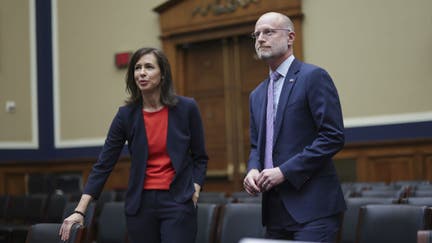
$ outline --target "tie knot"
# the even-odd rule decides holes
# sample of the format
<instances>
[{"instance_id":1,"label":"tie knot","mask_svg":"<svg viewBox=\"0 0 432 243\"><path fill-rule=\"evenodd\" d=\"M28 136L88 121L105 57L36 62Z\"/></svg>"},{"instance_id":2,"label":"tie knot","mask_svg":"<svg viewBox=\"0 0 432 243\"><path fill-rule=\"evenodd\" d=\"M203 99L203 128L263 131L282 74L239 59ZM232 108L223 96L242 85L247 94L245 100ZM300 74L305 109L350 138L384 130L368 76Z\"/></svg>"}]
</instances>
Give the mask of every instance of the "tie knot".
<instances>
[{"instance_id":1,"label":"tie knot","mask_svg":"<svg viewBox=\"0 0 432 243\"><path fill-rule=\"evenodd\" d=\"M270 75L270 79L274 82L278 80L281 76L281 74L280 74L276 71L272 72Z\"/></svg>"}]
</instances>

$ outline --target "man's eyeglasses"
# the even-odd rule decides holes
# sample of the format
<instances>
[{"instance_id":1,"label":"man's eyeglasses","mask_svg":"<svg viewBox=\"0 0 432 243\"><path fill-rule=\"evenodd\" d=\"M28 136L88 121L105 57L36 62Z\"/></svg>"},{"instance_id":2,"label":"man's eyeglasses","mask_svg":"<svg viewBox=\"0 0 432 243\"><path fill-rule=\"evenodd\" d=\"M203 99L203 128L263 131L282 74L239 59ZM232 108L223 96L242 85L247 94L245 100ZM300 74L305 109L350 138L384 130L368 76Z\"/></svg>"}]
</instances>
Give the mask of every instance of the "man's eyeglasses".
<instances>
[{"instance_id":1,"label":"man's eyeglasses","mask_svg":"<svg viewBox=\"0 0 432 243\"><path fill-rule=\"evenodd\" d=\"M261 34L262 34L266 37L269 37L273 35L278 30L282 30L291 32L291 30L290 29L280 28L267 28L269 29L264 29L261 31L257 31L252 33L251 36L254 39L258 39Z\"/></svg>"}]
</instances>

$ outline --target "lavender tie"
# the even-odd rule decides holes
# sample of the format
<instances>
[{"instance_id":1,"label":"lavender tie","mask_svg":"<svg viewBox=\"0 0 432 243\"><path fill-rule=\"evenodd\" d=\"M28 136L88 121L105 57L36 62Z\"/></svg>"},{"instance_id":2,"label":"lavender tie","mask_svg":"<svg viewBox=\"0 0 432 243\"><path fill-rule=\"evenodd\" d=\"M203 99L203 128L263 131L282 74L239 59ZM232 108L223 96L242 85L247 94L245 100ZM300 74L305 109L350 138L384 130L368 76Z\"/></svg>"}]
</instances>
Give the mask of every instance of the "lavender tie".
<instances>
[{"instance_id":1,"label":"lavender tie","mask_svg":"<svg viewBox=\"0 0 432 243\"><path fill-rule=\"evenodd\" d=\"M266 124L266 135L265 154L264 167L267 168L273 168L273 162L272 155L273 145L274 123L275 110L274 103L274 82L278 80L279 79L281 75L276 71L271 73L268 88L267 97Z\"/></svg>"}]
</instances>

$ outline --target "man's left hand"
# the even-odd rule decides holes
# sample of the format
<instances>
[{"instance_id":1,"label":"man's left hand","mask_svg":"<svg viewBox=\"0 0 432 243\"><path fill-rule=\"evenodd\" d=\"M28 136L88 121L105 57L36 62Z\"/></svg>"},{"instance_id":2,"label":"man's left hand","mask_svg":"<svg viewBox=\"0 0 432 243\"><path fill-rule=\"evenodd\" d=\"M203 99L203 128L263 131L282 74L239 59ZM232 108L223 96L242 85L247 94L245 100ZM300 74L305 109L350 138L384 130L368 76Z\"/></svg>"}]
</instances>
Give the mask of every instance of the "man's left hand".
<instances>
[{"instance_id":1,"label":"man's left hand","mask_svg":"<svg viewBox=\"0 0 432 243\"><path fill-rule=\"evenodd\" d=\"M276 168L265 169L259 174L257 182L258 187L260 187L262 192L263 191L267 191L283 182L285 178L279 167L274 167Z\"/></svg>"}]
</instances>

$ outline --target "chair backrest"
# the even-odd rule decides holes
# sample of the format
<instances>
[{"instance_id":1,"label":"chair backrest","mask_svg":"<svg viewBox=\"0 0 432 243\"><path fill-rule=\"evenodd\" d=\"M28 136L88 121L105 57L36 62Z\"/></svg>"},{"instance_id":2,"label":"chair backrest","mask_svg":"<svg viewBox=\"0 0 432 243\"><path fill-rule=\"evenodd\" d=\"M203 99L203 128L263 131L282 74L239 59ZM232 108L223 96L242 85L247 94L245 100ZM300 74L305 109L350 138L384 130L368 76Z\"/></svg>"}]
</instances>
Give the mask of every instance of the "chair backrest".
<instances>
[{"instance_id":1,"label":"chair backrest","mask_svg":"<svg viewBox=\"0 0 432 243\"><path fill-rule=\"evenodd\" d=\"M219 208L218 204L199 203L197 213L197 221L198 227L196 239L195 243L213 243L215 240L217 228L217 223Z\"/></svg>"},{"instance_id":2,"label":"chair backrest","mask_svg":"<svg viewBox=\"0 0 432 243\"><path fill-rule=\"evenodd\" d=\"M82 242L84 227L78 224L74 224L71 228L70 234L70 238L66 242L61 240L59 235L59 231L61 224L59 223L39 223L31 226L27 235L26 243L59 243L61 242L66 243L80 243Z\"/></svg>"},{"instance_id":3,"label":"chair backrest","mask_svg":"<svg viewBox=\"0 0 432 243\"><path fill-rule=\"evenodd\" d=\"M432 230L421 230L417 232L417 243L432 243Z\"/></svg>"},{"instance_id":4,"label":"chair backrest","mask_svg":"<svg viewBox=\"0 0 432 243\"><path fill-rule=\"evenodd\" d=\"M344 214L343 218L343 222L341 232L341 243L355 243L357 225L359 212L360 207L369 204L391 204L397 199L391 198L379 198L372 197L374 198L362 197L356 197L352 198L346 198L347 209Z\"/></svg>"},{"instance_id":5,"label":"chair backrest","mask_svg":"<svg viewBox=\"0 0 432 243\"><path fill-rule=\"evenodd\" d=\"M124 206L124 202L106 202L103 207L100 214L98 222L97 243L121 243L125 242L127 232L126 229L126 219Z\"/></svg>"},{"instance_id":6,"label":"chair backrest","mask_svg":"<svg viewBox=\"0 0 432 243\"><path fill-rule=\"evenodd\" d=\"M357 238L357 243L380 243L384 242L401 243L415 243L417 240L417 231L431 228L431 209L425 206L406 205L398 204L394 204L392 205L367 205L360 208L356 240Z\"/></svg>"},{"instance_id":7,"label":"chair backrest","mask_svg":"<svg viewBox=\"0 0 432 243\"><path fill-rule=\"evenodd\" d=\"M262 226L261 209L261 204L251 203L228 203L222 206L221 213L219 221L217 237L219 242L228 243L238 243L240 239L247 237L258 238L263 238L264 234L264 227Z\"/></svg>"}]
</instances>

